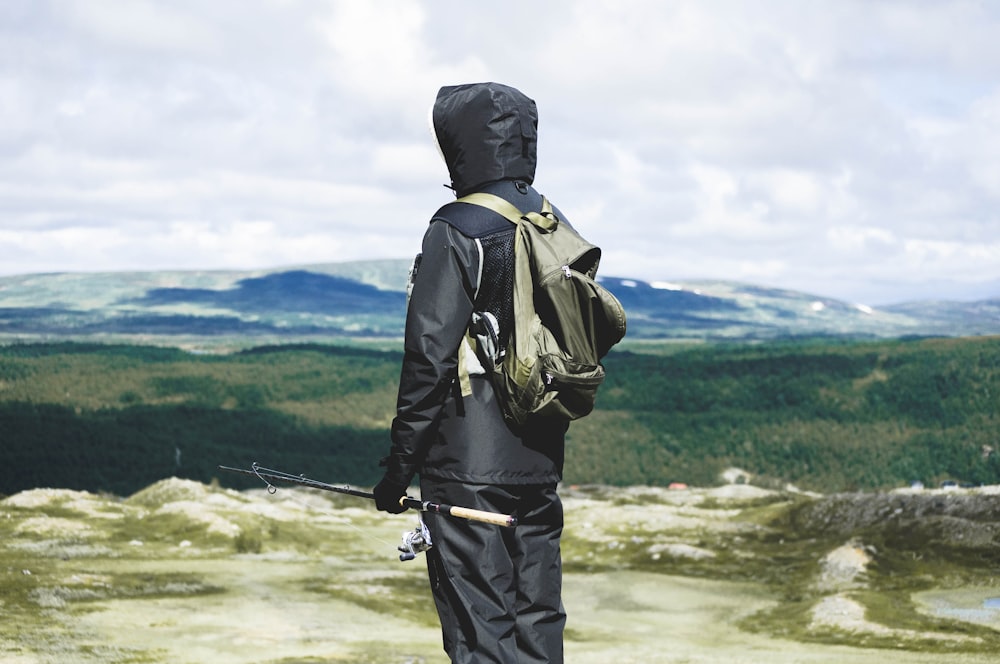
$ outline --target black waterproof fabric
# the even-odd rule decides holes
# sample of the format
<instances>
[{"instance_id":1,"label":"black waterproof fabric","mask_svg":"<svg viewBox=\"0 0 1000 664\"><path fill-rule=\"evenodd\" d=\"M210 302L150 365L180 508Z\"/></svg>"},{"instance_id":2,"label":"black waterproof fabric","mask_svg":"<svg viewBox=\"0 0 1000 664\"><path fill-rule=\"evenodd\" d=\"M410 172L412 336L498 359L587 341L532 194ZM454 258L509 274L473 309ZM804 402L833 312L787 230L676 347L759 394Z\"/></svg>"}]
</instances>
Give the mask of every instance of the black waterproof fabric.
<instances>
[{"instance_id":1,"label":"black waterproof fabric","mask_svg":"<svg viewBox=\"0 0 1000 664\"><path fill-rule=\"evenodd\" d=\"M419 273L414 283L407 314L404 355L397 401L397 413L391 429L392 447L387 461L390 479L405 486L416 473L441 479L473 483L532 484L559 482L563 470L565 422L541 422L516 436L507 426L489 380L485 375L470 376L472 395L462 398L457 378L458 356L474 307L475 285L480 281L478 244L449 223L437 221L432 222L425 236Z\"/></svg>"},{"instance_id":2,"label":"black waterproof fabric","mask_svg":"<svg viewBox=\"0 0 1000 664\"><path fill-rule=\"evenodd\" d=\"M520 524L512 529L425 513L433 544L427 555L428 571L442 627L445 648L455 663L562 663L565 614L562 607L559 541L562 529L562 510L555 488L562 477L566 423L558 420L541 421L515 434L507 427L488 375L472 373L467 380L471 392L463 397L458 365L473 311L490 310L501 320L512 317L511 282L513 271L513 225L498 215L474 205L450 203L437 210L427 229L407 311L403 361L386 473L381 485L392 493L419 474L423 499L518 515ZM456 193L486 191L505 198L523 211L540 210L542 198L531 186L535 171L537 114L533 102L513 88L489 83L441 88L433 113L436 132Z\"/></svg>"},{"instance_id":3,"label":"black waterproof fabric","mask_svg":"<svg viewBox=\"0 0 1000 664\"><path fill-rule=\"evenodd\" d=\"M562 573L559 541L563 527L563 508L554 485L526 486L468 485L421 480L421 496L427 500L519 515L517 528L507 529L430 513L424 516L434 546L426 553L431 586L442 627L443 645L452 661L464 664L560 664L563 660L563 632L567 618L561 600Z\"/></svg>"},{"instance_id":4,"label":"black waterproof fabric","mask_svg":"<svg viewBox=\"0 0 1000 664\"><path fill-rule=\"evenodd\" d=\"M460 231L463 235L479 240L483 266L475 307L476 312L491 312L500 324L498 347L506 347L514 325L514 292L515 252L514 248L516 229L510 221L487 208L462 202L455 202L444 206L433 216L433 221L445 221ZM510 202L524 205L523 209L527 211L539 211L543 204L542 195L521 181L502 181L483 185L478 192L496 195ZM562 213L555 209L557 215Z\"/></svg>"},{"instance_id":5,"label":"black waterproof fabric","mask_svg":"<svg viewBox=\"0 0 1000 664\"><path fill-rule=\"evenodd\" d=\"M432 218L422 244L422 257L407 312L404 353L387 475L393 482L406 486L416 474L468 483L541 484L561 481L564 456L565 422L542 422L515 435L505 424L489 380L484 376L471 376L472 394L462 399L457 381L458 357L472 314L488 293L478 293L481 284L495 282L496 273L512 271L513 254L483 256L483 241L495 234L513 234L514 228L508 221L478 206L454 203L443 206ZM512 88L489 83L443 88L433 113L441 147L455 185L500 175L511 178L477 183L478 190L497 194L525 211L541 209L542 196L527 183L534 174L536 144L534 130L537 118L532 101ZM482 142L495 146L489 149L460 148ZM531 126L530 141L525 136L525 126ZM472 106L462 107L463 99Z\"/></svg>"},{"instance_id":6,"label":"black waterproof fabric","mask_svg":"<svg viewBox=\"0 0 1000 664\"><path fill-rule=\"evenodd\" d=\"M537 112L535 102L516 89L496 83L481 83L444 87L440 89L432 113L435 132L450 173L453 187L459 197L469 193L486 183L505 180L520 180L530 184L534 181L537 155Z\"/></svg>"}]
</instances>

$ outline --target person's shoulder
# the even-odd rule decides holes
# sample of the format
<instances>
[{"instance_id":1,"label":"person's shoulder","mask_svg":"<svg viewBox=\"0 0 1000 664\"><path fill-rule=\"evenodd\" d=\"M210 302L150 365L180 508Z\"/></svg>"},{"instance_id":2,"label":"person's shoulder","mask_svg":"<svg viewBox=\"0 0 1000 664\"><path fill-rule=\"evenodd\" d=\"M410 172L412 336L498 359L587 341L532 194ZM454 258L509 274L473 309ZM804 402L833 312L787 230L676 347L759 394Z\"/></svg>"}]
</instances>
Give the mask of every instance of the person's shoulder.
<instances>
[{"instance_id":1,"label":"person's shoulder","mask_svg":"<svg viewBox=\"0 0 1000 664\"><path fill-rule=\"evenodd\" d=\"M481 238L500 232L513 229L511 223L505 218L482 206L454 201L443 206L432 216L431 222L445 222L466 236L472 238Z\"/></svg>"},{"instance_id":2,"label":"person's shoulder","mask_svg":"<svg viewBox=\"0 0 1000 664\"><path fill-rule=\"evenodd\" d=\"M540 212L543 207L543 202L547 198L532 185L515 181L503 181L491 185L486 190L503 198L517 207L524 212ZM550 198L548 202L556 216L561 220L567 221L562 212Z\"/></svg>"},{"instance_id":3,"label":"person's shoulder","mask_svg":"<svg viewBox=\"0 0 1000 664\"><path fill-rule=\"evenodd\" d=\"M442 206L432 217L431 222L439 221L447 223L470 238L482 238L500 232L513 230L513 225L503 216L483 206L453 201ZM478 191L495 195L508 201L524 213L541 211L543 204L543 195L530 185L512 181L499 181L482 186ZM560 210L553 205L553 211L560 220L568 222Z\"/></svg>"}]
</instances>

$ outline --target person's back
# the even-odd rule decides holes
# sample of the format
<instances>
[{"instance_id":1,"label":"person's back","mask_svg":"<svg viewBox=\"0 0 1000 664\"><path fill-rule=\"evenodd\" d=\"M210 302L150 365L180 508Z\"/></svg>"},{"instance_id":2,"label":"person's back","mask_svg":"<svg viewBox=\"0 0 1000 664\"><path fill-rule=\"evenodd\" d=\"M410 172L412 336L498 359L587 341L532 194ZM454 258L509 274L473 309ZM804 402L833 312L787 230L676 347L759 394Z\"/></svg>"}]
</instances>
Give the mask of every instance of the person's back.
<instances>
[{"instance_id":1,"label":"person's back","mask_svg":"<svg viewBox=\"0 0 1000 664\"><path fill-rule=\"evenodd\" d=\"M425 235L408 307L404 358L386 473L374 492L380 510L399 512L398 499L419 472L422 499L517 515L519 525L511 531L431 514L425 517L434 547L428 552L428 567L447 653L457 662L561 662L565 616L561 602L561 563L558 544L562 529L562 508L555 490L562 474L566 422L547 420L531 421L517 435L506 426L488 375L473 348L469 327L474 315L488 313L499 323L500 347L512 324L513 224L483 207L454 202L442 207L433 217ZM441 88L433 109L434 129L457 196L482 191L498 195L524 211L540 211L542 198L532 187L535 172L537 115L534 102L513 88L492 82Z\"/></svg>"}]
</instances>

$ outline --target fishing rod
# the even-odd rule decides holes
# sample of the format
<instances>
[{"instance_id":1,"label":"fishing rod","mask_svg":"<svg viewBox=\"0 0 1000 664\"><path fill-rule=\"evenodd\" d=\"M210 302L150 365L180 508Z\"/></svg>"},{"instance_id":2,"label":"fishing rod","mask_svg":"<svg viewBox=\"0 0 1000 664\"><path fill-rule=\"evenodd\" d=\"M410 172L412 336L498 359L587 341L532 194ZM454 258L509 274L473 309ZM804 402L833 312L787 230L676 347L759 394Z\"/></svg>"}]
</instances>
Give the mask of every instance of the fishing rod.
<instances>
[{"instance_id":1,"label":"fishing rod","mask_svg":"<svg viewBox=\"0 0 1000 664\"><path fill-rule=\"evenodd\" d=\"M374 494L370 492L354 489L349 486L339 486L311 479L303 475L295 475L272 469L264 468L255 462L247 469L218 465L219 470L256 477L265 483L270 494L274 494L278 489L272 482L291 484L374 500ZM399 505L422 512L430 512L499 526L513 528L518 524L516 516L421 500L407 496L402 496ZM412 560L416 553L427 550L431 545L429 532L421 521L415 531L403 534L403 545L399 547L401 560Z\"/></svg>"}]
</instances>

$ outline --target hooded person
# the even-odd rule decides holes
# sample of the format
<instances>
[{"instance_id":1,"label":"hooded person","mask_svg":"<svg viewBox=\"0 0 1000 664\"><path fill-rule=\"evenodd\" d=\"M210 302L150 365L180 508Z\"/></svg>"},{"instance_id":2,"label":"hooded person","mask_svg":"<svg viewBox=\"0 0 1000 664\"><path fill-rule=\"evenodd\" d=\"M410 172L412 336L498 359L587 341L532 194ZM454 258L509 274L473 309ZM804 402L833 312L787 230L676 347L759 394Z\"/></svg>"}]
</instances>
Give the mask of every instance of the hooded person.
<instances>
[{"instance_id":1,"label":"hooded person","mask_svg":"<svg viewBox=\"0 0 1000 664\"><path fill-rule=\"evenodd\" d=\"M428 513L423 516L434 546L427 553L428 575L441 624L444 648L454 663L562 663L565 614L561 599L562 576L560 546L564 512L555 488L563 475L565 420L537 420L515 431L508 428L481 357L470 346L470 329L474 316L492 318L498 328L499 347L504 348L512 326L515 227L507 219L486 208L456 201L443 206L432 216L412 272L398 398L385 474L374 490L377 508L394 514L403 511L399 501L416 475L423 500L517 515L518 527L510 529ZM442 87L432 109L433 129L457 196L483 191L502 197L524 212L541 211L543 198L533 187L537 153L537 112L535 102L513 87L491 82Z\"/></svg>"}]
</instances>

